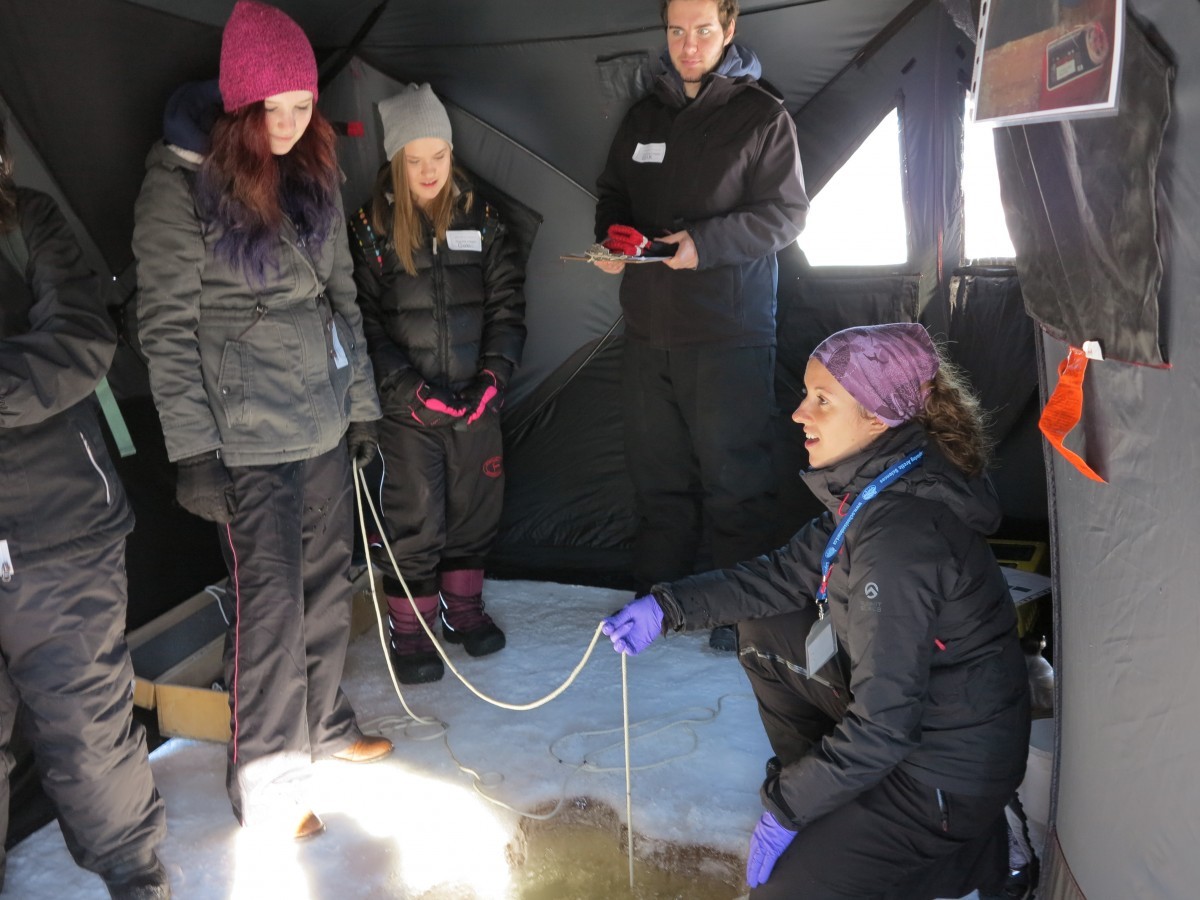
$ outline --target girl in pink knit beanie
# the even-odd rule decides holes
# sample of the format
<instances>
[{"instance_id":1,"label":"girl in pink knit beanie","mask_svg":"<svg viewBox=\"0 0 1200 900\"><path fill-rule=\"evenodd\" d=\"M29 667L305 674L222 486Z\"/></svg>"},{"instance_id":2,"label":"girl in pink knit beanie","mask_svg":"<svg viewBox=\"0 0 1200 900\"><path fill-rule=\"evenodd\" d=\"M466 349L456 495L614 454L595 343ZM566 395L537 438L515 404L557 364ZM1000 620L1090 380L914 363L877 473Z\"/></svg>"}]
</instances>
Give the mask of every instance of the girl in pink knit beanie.
<instances>
[{"instance_id":1,"label":"girl in pink knit beanie","mask_svg":"<svg viewBox=\"0 0 1200 900\"><path fill-rule=\"evenodd\" d=\"M350 629L353 469L375 455L374 424L380 413L358 307L341 201L334 132L315 107L318 89L314 52L299 25L273 6L242 0L234 8L223 34L219 83L224 111L212 126L208 154L162 141L152 149L135 216L134 249L138 264L140 334L169 457L178 466L176 494L181 507L215 524L230 578L228 629L224 667L231 714L227 785L234 813L243 824L266 826L299 839L319 834L325 827L306 799L307 771L317 757L362 762L383 758L393 750L389 739L363 734L340 684Z\"/></svg>"}]
</instances>

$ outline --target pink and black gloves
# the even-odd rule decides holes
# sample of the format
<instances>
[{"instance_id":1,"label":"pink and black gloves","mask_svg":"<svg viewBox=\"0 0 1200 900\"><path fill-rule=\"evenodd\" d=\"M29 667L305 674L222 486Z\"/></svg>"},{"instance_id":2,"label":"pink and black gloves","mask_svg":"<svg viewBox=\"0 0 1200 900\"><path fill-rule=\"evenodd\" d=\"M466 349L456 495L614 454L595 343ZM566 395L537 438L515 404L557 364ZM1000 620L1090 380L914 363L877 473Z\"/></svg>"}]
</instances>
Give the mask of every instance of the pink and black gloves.
<instances>
[{"instance_id":1,"label":"pink and black gloves","mask_svg":"<svg viewBox=\"0 0 1200 900\"><path fill-rule=\"evenodd\" d=\"M631 226L617 224L609 225L606 238L602 243L603 247L613 253L632 257L651 256L667 257L673 255L677 246L673 244L665 243L649 238Z\"/></svg>"},{"instance_id":2,"label":"pink and black gloves","mask_svg":"<svg viewBox=\"0 0 1200 900\"><path fill-rule=\"evenodd\" d=\"M411 368L391 377L380 386L380 397L385 411L398 411L409 414L416 422L427 427L440 427L453 425L463 420L467 412L466 404L451 390L427 383L416 370Z\"/></svg>"},{"instance_id":3,"label":"pink and black gloves","mask_svg":"<svg viewBox=\"0 0 1200 900\"><path fill-rule=\"evenodd\" d=\"M410 406L410 413L415 420L428 427L437 427L453 425L462 420L469 410L461 397L448 389L432 385L422 380L413 393L414 401Z\"/></svg>"},{"instance_id":4,"label":"pink and black gloves","mask_svg":"<svg viewBox=\"0 0 1200 900\"><path fill-rule=\"evenodd\" d=\"M649 646L663 631L663 612L657 600L651 594L636 599L612 616L604 619L602 629L603 633L609 637L615 651L629 655L637 655Z\"/></svg>"},{"instance_id":5,"label":"pink and black gloves","mask_svg":"<svg viewBox=\"0 0 1200 900\"><path fill-rule=\"evenodd\" d=\"M465 415L467 424L472 424L482 417L488 410L497 411L502 403L502 385L495 372L485 367L462 392L461 399L466 411Z\"/></svg>"}]
</instances>

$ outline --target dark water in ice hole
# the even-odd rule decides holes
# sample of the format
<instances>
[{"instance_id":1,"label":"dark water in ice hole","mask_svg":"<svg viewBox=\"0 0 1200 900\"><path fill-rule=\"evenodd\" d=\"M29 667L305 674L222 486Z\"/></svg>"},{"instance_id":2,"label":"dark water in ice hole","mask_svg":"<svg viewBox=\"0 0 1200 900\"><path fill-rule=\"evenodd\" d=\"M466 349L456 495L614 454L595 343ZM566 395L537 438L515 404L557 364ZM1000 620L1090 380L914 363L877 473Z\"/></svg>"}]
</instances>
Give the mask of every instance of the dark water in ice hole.
<instances>
[{"instance_id":1,"label":"dark water in ice hole","mask_svg":"<svg viewBox=\"0 0 1200 900\"><path fill-rule=\"evenodd\" d=\"M521 900L684 900L731 900L744 896L748 889L742 881L741 861L706 848L682 847L656 842L645 848L635 836L634 889L630 890L628 857L622 830L617 828L615 818L610 822L532 822L525 832L525 860L513 868L513 895Z\"/></svg>"}]
</instances>

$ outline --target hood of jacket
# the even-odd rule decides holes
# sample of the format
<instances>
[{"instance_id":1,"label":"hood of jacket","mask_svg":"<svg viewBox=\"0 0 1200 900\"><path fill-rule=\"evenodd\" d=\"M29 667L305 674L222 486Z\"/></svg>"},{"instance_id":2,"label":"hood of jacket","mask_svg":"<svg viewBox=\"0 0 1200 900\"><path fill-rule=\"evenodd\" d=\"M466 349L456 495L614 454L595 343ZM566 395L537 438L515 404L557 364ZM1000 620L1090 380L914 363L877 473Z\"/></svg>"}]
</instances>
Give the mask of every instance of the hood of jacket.
<instances>
[{"instance_id":1,"label":"hood of jacket","mask_svg":"<svg viewBox=\"0 0 1200 900\"><path fill-rule=\"evenodd\" d=\"M740 84L758 81L761 77L762 69L760 62L754 51L732 42L727 48L717 68L702 79L701 94L716 80L721 79ZM687 103L682 79L670 58L669 48L664 48L659 58L662 69L657 79L658 89L677 104Z\"/></svg>"},{"instance_id":2,"label":"hood of jacket","mask_svg":"<svg viewBox=\"0 0 1200 900\"><path fill-rule=\"evenodd\" d=\"M176 89L168 100L164 113L163 132L165 143L204 157L210 151L212 127L222 112L222 101L217 79L207 81L188 82Z\"/></svg>"},{"instance_id":3,"label":"hood of jacket","mask_svg":"<svg viewBox=\"0 0 1200 900\"><path fill-rule=\"evenodd\" d=\"M835 516L847 495L853 500L874 478L915 450L924 450L922 462L885 489L885 493L898 492L943 504L967 527L982 534L993 533L1001 522L1002 511L992 484L986 476L969 477L946 459L919 423L910 422L886 432L871 445L853 456L825 468L806 471L800 474L806 484Z\"/></svg>"}]
</instances>

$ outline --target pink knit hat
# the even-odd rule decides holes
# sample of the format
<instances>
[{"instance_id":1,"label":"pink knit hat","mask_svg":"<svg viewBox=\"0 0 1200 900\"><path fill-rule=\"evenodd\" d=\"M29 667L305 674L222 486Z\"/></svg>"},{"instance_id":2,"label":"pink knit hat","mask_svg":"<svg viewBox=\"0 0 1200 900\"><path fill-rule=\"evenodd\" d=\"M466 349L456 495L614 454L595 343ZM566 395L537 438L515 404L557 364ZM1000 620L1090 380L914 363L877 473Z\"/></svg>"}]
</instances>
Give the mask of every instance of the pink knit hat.
<instances>
[{"instance_id":1,"label":"pink knit hat","mask_svg":"<svg viewBox=\"0 0 1200 900\"><path fill-rule=\"evenodd\" d=\"M317 70L314 52L302 29L295 21L275 7L252 0L238 0L223 31L220 62L219 83L225 112L233 112L245 106L288 91L308 90L317 98Z\"/></svg>"}]
</instances>

